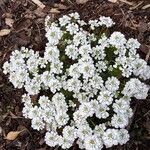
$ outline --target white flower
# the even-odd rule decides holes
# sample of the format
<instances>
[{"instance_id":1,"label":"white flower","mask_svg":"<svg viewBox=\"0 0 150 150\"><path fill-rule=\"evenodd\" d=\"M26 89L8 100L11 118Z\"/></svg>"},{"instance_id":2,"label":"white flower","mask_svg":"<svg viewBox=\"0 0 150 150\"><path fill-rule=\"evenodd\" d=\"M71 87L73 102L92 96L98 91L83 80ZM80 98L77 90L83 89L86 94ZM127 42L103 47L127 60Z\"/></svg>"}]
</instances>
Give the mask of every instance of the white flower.
<instances>
[{"instance_id":1,"label":"white flower","mask_svg":"<svg viewBox=\"0 0 150 150\"><path fill-rule=\"evenodd\" d=\"M126 114L127 111L130 107L130 98L126 99L124 98L120 98L119 100L115 100L115 103L113 105L114 112L116 112L118 114Z\"/></svg>"},{"instance_id":2,"label":"white flower","mask_svg":"<svg viewBox=\"0 0 150 150\"><path fill-rule=\"evenodd\" d=\"M6 74L10 72L9 66L10 68L10 66L8 61L6 61L3 65L3 73Z\"/></svg>"},{"instance_id":3,"label":"white flower","mask_svg":"<svg viewBox=\"0 0 150 150\"><path fill-rule=\"evenodd\" d=\"M126 83L126 84L122 92L124 95L137 98L138 99L145 99L147 97L148 91L149 90L148 86L143 83L139 80L135 78L131 79Z\"/></svg>"},{"instance_id":4,"label":"white flower","mask_svg":"<svg viewBox=\"0 0 150 150\"><path fill-rule=\"evenodd\" d=\"M74 141L77 137L77 135L76 130L74 126L65 126L63 130L63 137L71 141Z\"/></svg>"},{"instance_id":5,"label":"white flower","mask_svg":"<svg viewBox=\"0 0 150 150\"><path fill-rule=\"evenodd\" d=\"M132 54L136 54L136 50L140 47L140 43L136 40L138 39L135 39L131 38L127 41L126 46Z\"/></svg>"},{"instance_id":6,"label":"white flower","mask_svg":"<svg viewBox=\"0 0 150 150\"><path fill-rule=\"evenodd\" d=\"M46 47L46 49L44 53L44 59L45 59L50 62L54 62L58 61L59 56L60 54L58 53L60 53L58 48L55 46L50 46L49 42Z\"/></svg>"},{"instance_id":7,"label":"white flower","mask_svg":"<svg viewBox=\"0 0 150 150\"><path fill-rule=\"evenodd\" d=\"M114 92L116 92L119 88L119 84L120 84L119 80L115 77L111 76L113 77L109 77L105 83L105 87L108 88L106 89L113 93Z\"/></svg>"},{"instance_id":8,"label":"white flower","mask_svg":"<svg viewBox=\"0 0 150 150\"><path fill-rule=\"evenodd\" d=\"M61 147L64 149L67 149L71 147L73 143L74 142L65 138L62 138L62 143Z\"/></svg>"},{"instance_id":9,"label":"white flower","mask_svg":"<svg viewBox=\"0 0 150 150\"><path fill-rule=\"evenodd\" d=\"M102 142L97 136L93 135L92 136L88 136L85 140L85 146L86 150L101 150L103 147L103 143Z\"/></svg>"},{"instance_id":10,"label":"white flower","mask_svg":"<svg viewBox=\"0 0 150 150\"><path fill-rule=\"evenodd\" d=\"M90 116L91 118L94 113L94 111L90 103L89 102L85 103L87 102L83 103L82 103L79 108L79 113L80 111L81 116L86 117L86 118Z\"/></svg>"},{"instance_id":11,"label":"white flower","mask_svg":"<svg viewBox=\"0 0 150 150\"><path fill-rule=\"evenodd\" d=\"M23 96L22 94L22 102L26 104L31 104L31 99L29 95L28 94L24 94Z\"/></svg>"},{"instance_id":12,"label":"white flower","mask_svg":"<svg viewBox=\"0 0 150 150\"><path fill-rule=\"evenodd\" d=\"M102 25L104 25L108 28L114 25L115 24L110 17L101 16L99 19L100 19L100 20L99 24Z\"/></svg>"},{"instance_id":13,"label":"white flower","mask_svg":"<svg viewBox=\"0 0 150 150\"><path fill-rule=\"evenodd\" d=\"M112 117L111 122L112 126L114 126L116 128L122 128L126 127L128 123L128 119L126 115L118 114L116 116L116 114Z\"/></svg>"},{"instance_id":14,"label":"white flower","mask_svg":"<svg viewBox=\"0 0 150 150\"><path fill-rule=\"evenodd\" d=\"M79 64L79 69L81 74L83 74L83 78L87 79L88 78L93 76L95 71L95 68L93 64L89 62L82 62L82 64Z\"/></svg>"},{"instance_id":15,"label":"white flower","mask_svg":"<svg viewBox=\"0 0 150 150\"><path fill-rule=\"evenodd\" d=\"M59 126L59 127L63 126L67 124L69 119L69 117L66 113L64 114L57 114L55 117L55 119L57 123Z\"/></svg>"},{"instance_id":16,"label":"white flower","mask_svg":"<svg viewBox=\"0 0 150 150\"><path fill-rule=\"evenodd\" d=\"M80 90L82 86L82 84L80 80L76 78L70 78L72 79L68 79L66 82L66 86L63 88L66 89L69 91L73 91L74 93L78 93Z\"/></svg>"},{"instance_id":17,"label":"white flower","mask_svg":"<svg viewBox=\"0 0 150 150\"><path fill-rule=\"evenodd\" d=\"M37 74L38 72L39 58L39 54L37 53L33 55L28 58L27 63L27 67L30 72L34 74Z\"/></svg>"},{"instance_id":18,"label":"white flower","mask_svg":"<svg viewBox=\"0 0 150 150\"><path fill-rule=\"evenodd\" d=\"M144 69L142 74L139 76L145 80L149 79L150 77L150 66L147 65L145 69Z\"/></svg>"},{"instance_id":19,"label":"white flower","mask_svg":"<svg viewBox=\"0 0 150 150\"><path fill-rule=\"evenodd\" d=\"M107 147L105 148L108 148L114 145L117 145L118 143L119 138L119 134L117 129L107 129L102 138L105 146Z\"/></svg>"},{"instance_id":20,"label":"white flower","mask_svg":"<svg viewBox=\"0 0 150 150\"><path fill-rule=\"evenodd\" d=\"M105 124L98 124L100 125L96 125L94 129L94 135L95 135L101 138L105 133L106 128Z\"/></svg>"},{"instance_id":21,"label":"white flower","mask_svg":"<svg viewBox=\"0 0 150 150\"><path fill-rule=\"evenodd\" d=\"M126 42L125 36L121 33L119 32L113 32L110 37L109 41L111 45L115 46L117 48L122 48Z\"/></svg>"},{"instance_id":22,"label":"white flower","mask_svg":"<svg viewBox=\"0 0 150 150\"><path fill-rule=\"evenodd\" d=\"M61 84L58 79L57 79L53 77L54 78L51 78L48 84L49 87L52 93L56 93L55 92L60 90L61 86Z\"/></svg>"},{"instance_id":23,"label":"white flower","mask_svg":"<svg viewBox=\"0 0 150 150\"><path fill-rule=\"evenodd\" d=\"M33 107L32 107L28 115L28 116L30 119L37 118L41 118L42 117L41 114L42 111L40 110L42 109L36 106L35 106Z\"/></svg>"},{"instance_id":24,"label":"white flower","mask_svg":"<svg viewBox=\"0 0 150 150\"><path fill-rule=\"evenodd\" d=\"M68 15L76 20L80 19L80 15L76 12L72 13Z\"/></svg>"},{"instance_id":25,"label":"white flower","mask_svg":"<svg viewBox=\"0 0 150 150\"><path fill-rule=\"evenodd\" d=\"M78 25L73 23L71 23L66 26L66 30L72 35L78 33L79 29Z\"/></svg>"},{"instance_id":26,"label":"white flower","mask_svg":"<svg viewBox=\"0 0 150 150\"><path fill-rule=\"evenodd\" d=\"M104 105L110 105L112 103L113 99L112 93L110 91L106 90L102 91L101 91L98 97L97 96L97 100L100 101L98 102Z\"/></svg>"},{"instance_id":27,"label":"white flower","mask_svg":"<svg viewBox=\"0 0 150 150\"><path fill-rule=\"evenodd\" d=\"M101 60L103 60L104 59L106 55L104 50L102 46L98 46L98 44L95 48L94 46L93 49L92 57L94 57L94 59Z\"/></svg>"},{"instance_id":28,"label":"white flower","mask_svg":"<svg viewBox=\"0 0 150 150\"><path fill-rule=\"evenodd\" d=\"M80 55L85 56L92 52L91 46L88 44L86 45L84 45L80 47L78 51L79 51L79 54L82 54Z\"/></svg>"},{"instance_id":29,"label":"white flower","mask_svg":"<svg viewBox=\"0 0 150 150\"><path fill-rule=\"evenodd\" d=\"M76 93L72 96L75 98L77 98L80 103L87 102L89 101L89 98L86 93L82 92L78 93Z\"/></svg>"},{"instance_id":30,"label":"white flower","mask_svg":"<svg viewBox=\"0 0 150 150\"><path fill-rule=\"evenodd\" d=\"M87 41L87 33L82 31L83 32L79 31L81 32L77 32L73 37L73 42L75 46L79 46L79 44L83 44L82 45L90 43Z\"/></svg>"},{"instance_id":31,"label":"white flower","mask_svg":"<svg viewBox=\"0 0 150 150\"><path fill-rule=\"evenodd\" d=\"M54 117L56 113L53 105L52 105L47 108L42 109L42 117L45 122L51 124L53 121L54 123Z\"/></svg>"},{"instance_id":32,"label":"white flower","mask_svg":"<svg viewBox=\"0 0 150 150\"><path fill-rule=\"evenodd\" d=\"M78 137L77 143L80 149L84 149L85 148L84 143L84 141L79 138Z\"/></svg>"},{"instance_id":33,"label":"white flower","mask_svg":"<svg viewBox=\"0 0 150 150\"><path fill-rule=\"evenodd\" d=\"M96 74L89 80L89 84L93 87L91 88L97 89L101 89L103 86L103 81L102 77L97 74Z\"/></svg>"},{"instance_id":34,"label":"white flower","mask_svg":"<svg viewBox=\"0 0 150 150\"><path fill-rule=\"evenodd\" d=\"M51 67L50 72L52 74L58 74L62 73L63 69L63 62L57 61L53 63L51 63Z\"/></svg>"},{"instance_id":35,"label":"white flower","mask_svg":"<svg viewBox=\"0 0 150 150\"><path fill-rule=\"evenodd\" d=\"M86 22L82 20L80 20L76 21L80 24L80 26L88 25L87 24Z\"/></svg>"},{"instance_id":36,"label":"white flower","mask_svg":"<svg viewBox=\"0 0 150 150\"><path fill-rule=\"evenodd\" d=\"M71 19L71 18L66 15L62 16L60 19L59 17L59 22L60 26L64 26L70 23Z\"/></svg>"},{"instance_id":37,"label":"white flower","mask_svg":"<svg viewBox=\"0 0 150 150\"><path fill-rule=\"evenodd\" d=\"M81 126L80 126L77 131L77 134L79 138L83 140L90 136L92 136L92 130L89 126L85 125Z\"/></svg>"},{"instance_id":38,"label":"white flower","mask_svg":"<svg viewBox=\"0 0 150 150\"><path fill-rule=\"evenodd\" d=\"M25 86L24 86L26 90L30 95L34 95L38 94L41 88L41 82L39 81L41 81L39 77L39 79L35 77L34 79L33 77L33 79L26 82Z\"/></svg>"},{"instance_id":39,"label":"white flower","mask_svg":"<svg viewBox=\"0 0 150 150\"><path fill-rule=\"evenodd\" d=\"M46 144L50 146L50 147L54 147L61 144L62 142L62 138L55 132L46 132L45 136L45 140Z\"/></svg>"},{"instance_id":40,"label":"white flower","mask_svg":"<svg viewBox=\"0 0 150 150\"><path fill-rule=\"evenodd\" d=\"M73 64L73 66L72 64L68 70L68 74L73 77L75 78L79 78L80 76L79 65L77 64Z\"/></svg>"},{"instance_id":41,"label":"white flower","mask_svg":"<svg viewBox=\"0 0 150 150\"><path fill-rule=\"evenodd\" d=\"M144 79L149 79L150 78L149 73L150 72L149 69L150 69L147 65L147 63L142 59L138 58L134 60L131 65L133 68L133 74L136 76L138 76Z\"/></svg>"},{"instance_id":42,"label":"white flower","mask_svg":"<svg viewBox=\"0 0 150 150\"><path fill-rule=\"evenodd\" d=\"M103 72L101 71L106 71L107 67L106 62L102 61L98 61L96 64L96 66L97 70L95 70L99 73Z\"/></svg>"},{"instance_id":43,"label":"white flower","mask_svg":"<svg viewBox=\"0 0 150 150\"><path fill-rule=\"evenodd\" d=\"M61 38L63 34L59 27L53 26L51 26L46 33L46 35L45 35L48 40L50 45L54 45L58 44L58 43Z\"/></svg>"},{"instance_id":44,"label":"white flower","mask_svg":"<svg viewBox=\"0 0 150 150\"><path fill-rule=\"evenodd\" d=\"M23 115L25 118L29 118L29 114L30 112L33 107L32 108L32 103L30 101L29 103L25 103L22 111Z\"/></svg>"},{"instance_id":45,"label":"white flower","mask_svg":"<svg viewBox=\"0 0 150 150\"><path fill-rule=\"evenodd\" d=\"M99 27L99 23L98 20L91 20L89 21L90 27L93 31L95 28L95 27Z\"/></svg>"},{"instance_id":46,"label":"white flower","mask_svg":"<svg viewBox=\"0 0 150 150\"><path fill-rule=\"evenodd\" d=\"M125 129L120 129L119 134L120 134L119 137L119 144L123 145L124 144L128 141L129 141L129 135L127 130Z\"/></svg>"},{"instance_id":47,"label":"white flower","mask_svg":"<svg viewBox=\"0 0 150 150\"><path fill-rule=\"evenodd\" d=\"M33 118L31 124L32 128L38 130L38 131L44 129L45 125L43 121L42 122L41 118Z\"/></svg>"},{"instance_id":48,"label":"white flower","mask_svg":"<svg viewBox=\"0 0 150 150\"><path fill-rule=\"evenodd\" d=\"M72 45L68 45L65 50L65 52L68 57L73 59L73 60L78 58L78 51L76 46Z\"/></svg>"},{"instance_id":49,"label":"white flower","mask_svg":"<svg viewBox=\"0 0 150 150\"><path fill-rule=\"evenodd\" d=\"M109 113L107 112L109 109L109 107L105 105L99 104L97 109L95 111L96 117L100 119L103 118L103 119L108 117L109 115Z\"/></svg>"}]
</instances>

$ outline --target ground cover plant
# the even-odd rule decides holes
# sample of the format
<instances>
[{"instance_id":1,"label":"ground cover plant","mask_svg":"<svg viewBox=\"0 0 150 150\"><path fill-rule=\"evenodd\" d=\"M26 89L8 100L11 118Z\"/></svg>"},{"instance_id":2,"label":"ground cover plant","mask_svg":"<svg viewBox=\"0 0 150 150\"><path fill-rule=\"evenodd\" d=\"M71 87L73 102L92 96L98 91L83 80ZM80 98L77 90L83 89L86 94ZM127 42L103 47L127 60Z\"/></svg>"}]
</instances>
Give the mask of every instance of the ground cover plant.
<instances>
[{"instance_id":1,"label":"ground cover plant","mask_svg":"<svg viewBox=\"0 0 150 150\"><path fill-rule=\"evenodd\" d=\"M106 148L119 144L124 144L129 140L129 136L128 132L125 128L128 124L129 119L132 115L132 110L130 107L131 98L142 99L146 99L149 88L143 81L150 77L150 68L144 60L136 53L140 45L136 39L131 38L127 40L123 34L118 32L109 33L109 28L115 24L110 17L101 16L99 19L91 20L87 23L80 19L79 13L74 13L63 16L53 23L47 16L45 23L46 36L48 40L44 54L40 54L30 49L22 47L21 50L15 50L10 57L10 61L6 62L3 67L5 74L9 73L9 79L16 88L25 88L26 92L22 97L22 100L24 104L23 113L24 116L31 119L33 128L39 130L47 130L45 137L46 144L52 147L60 146L64 149L70 148L75 141L81 149L94 150L102 149L105 144ZM34 95L38 95L38 101L32 101L31 96Z\"/></svg>"}]
</instances>

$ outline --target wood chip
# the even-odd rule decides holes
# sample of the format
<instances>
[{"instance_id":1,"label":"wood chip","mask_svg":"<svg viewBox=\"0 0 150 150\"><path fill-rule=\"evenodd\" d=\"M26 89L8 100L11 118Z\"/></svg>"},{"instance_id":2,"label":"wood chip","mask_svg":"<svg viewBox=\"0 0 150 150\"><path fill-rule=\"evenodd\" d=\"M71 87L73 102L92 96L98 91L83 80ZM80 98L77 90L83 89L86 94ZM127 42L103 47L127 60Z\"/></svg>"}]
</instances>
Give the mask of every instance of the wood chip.
<instances>
[{"instance_id":1,"label":"wood chip","mask_svg":"<svg viewBox=\"0 0 150 150\"><path fill-rule=\"evenodd\" d=\"M14 20L10 18L5 18L5 21L6 25L7 25L11 27L13 26Z\"/></svg>"},{"instance_id":2,"label":"wood chip","mask_svg":"<svg viewBox=\"0 0 150 150\"><path fill-rule=\"evenodd\" d=\"M142 44L141 43L140 50L140 51L147 55L148 51L149 53L149 49L148 45Z\"/></svg>"},{"instance_id":3,"label":"wood chip","mask_svg":"<svg viewBox=\"0 0 150 150\"><path fill-rule=\"evenodd\" d=\"M118 2L118 0L107 0L110 2L114 3Z\"/></svg>"},{"instance_id":4,"label":"wood chip","mask_svg":"<svg viewBox=\"0 0 150 150\"><path fill-rule=\"evenodd\" d=\"M83 4L87 2L89 0L76 0L76 3L79 4Z\"/></svg>"},{"instance_id":5,"label":"wood chip","mask_svg":"<svg viewBox=\"0 0 150 150\"><path fill-rule=\"evenodd\" d=\"M32 2L33 2L41 8L43 8L41 9L45 8L45 5L39 0L32 0Z\"/></svg>"},{"instance_id":6,"label":"wood chip","mask_svg":"<svg viewBox=\"0 0 150 150\"><path fill-rule=\"evenodd\" d=\"M62 4L54 4L54 7L56 7L61 10L66 10L68 7Z\"/></svg>"},{"instance_id":7,"label":"wood chip","mask_svg":"<svg viewBox=\"0 0 150 150\"><path fill-rule=\"evenodd\" d=\"M13 15L10 13L4 13L2 16L2 17L7 18L12 18Z\"/></svg>"},{"instance_id":8,"label":"wood chip","mask_svg":"<svg viewBox=\"0 0 150 150\"><path fill-rule=\"evenodd\" d=\"M132 7L130 7L130 10L133 10L138 8L143 2L142 0L141 2L136 5Z\"/></svg>"},{"instance_id":9,"label":"wood chip","mask_svg":"<svg viewBox=\"0 0 150 150\"><path fill-rule=\"evenodd\" d=\"M0 125L0 134L2 134L2 127Z\"/></svg>"},{"instance_id":10,"label":"wood chip","mask_svg":"<svg viewBox=\"0 0 150 150\"><path fill-rule=\"evenodd\" d=\"M43 19L46 15L47 14L42 11L43 9L39 7L35 10L34 11L35 15L39 17L43 17Z\"/></svg>"},{"instance_id":11,"label":"wood chip","mask_svg":"<svg viewBox=\"0 0 150 150\"><path fill-rule=\"evenodd\" d=\"M145 60L147 63L150 57L150 48L149 46L149 50L146 56Z\"/></svg>"},{"instance_id":12,"label":"wood chip","mask_svg":"<svg viewBox=\"0 0 150 150\"><path fill-rule=\"evenodd\" d=\"M148 24L142 21L140 21L138 25L138 29L140 33L143 33L148 30Z\"/></svg>"},{"instance_id":13,"label":"wood chip","mask_svg":"<svg viewBox=\"0 0 150 150\"><path fill-rule=\"evenodd\" d=\"M119 1L127 4L131 6L135 6L136 5L132 2L130 2L126 0L119 0Z\"/></svg>"},{"instance_id":14,"label":"wood chip","mask_svg":"<svg viewBox=\"0 0 150 150\"><path fill-rule=\"evenodd\" d=\"M146 9L150 7L150 4L143 6L142 9Z\"/></svg>"},{"instance_id":15,"label":"wood chip","mask_svg":"<svg viewBox=\"0 0 150 150\"><path fill-rule=\"evenodd\" d=\"M56 8L51 8L50 13L60 13L60 11Z\"/></svg>"},{"instance_id":16,"label":"wood chip","mask_svg":"<svg viewBox=\"0 0 150 150\"><path fill-rule=\"evenodd\" d=\"M3 29L1 30L0 31L0 37L3 36L7 35L12 31L9 29Z\"/></svg>"}]
</instances>

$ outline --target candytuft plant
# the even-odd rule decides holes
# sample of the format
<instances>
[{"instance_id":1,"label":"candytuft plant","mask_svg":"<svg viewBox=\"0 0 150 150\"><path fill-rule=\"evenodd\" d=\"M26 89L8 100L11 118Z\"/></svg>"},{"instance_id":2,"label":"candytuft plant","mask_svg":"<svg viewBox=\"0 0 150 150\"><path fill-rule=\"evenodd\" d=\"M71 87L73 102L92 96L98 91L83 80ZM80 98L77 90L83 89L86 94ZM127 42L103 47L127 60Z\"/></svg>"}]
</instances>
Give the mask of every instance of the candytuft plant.
<instances>
[{"instance_id":1,"label":"candytuft plant","mask_svg":"<svg viewBox=\"0 0 150 150\"><path fill-rule=\"evenodd\" d=\"M107 148L119 144L125 144L129 139L128 131L124 128L128 125L129 118L131 118L133 113L130 107L130 102L133 97L137 99L146 99L149 88L143 81L150 77L150 66L136 53L140 45L136 39L131 38L127 40L123 34L119 32L113 32L111 35L108 31L108 28L112 27L114 23L110 17L101 16L99 19L91 20L87 23L80 19L79 13L73 13L62 17L52 23L51 22L49 17L47 17L45 22L46 36L48 41L43 55L41 56L39 53L27 48L22 47L21 50L17 50L13 51L10 57L10 60L4 63L3 69L5 74L9 74L9 79L15 88L25 88L26 92L22 97L22 102L24 103L23 114L25 117L31 119L32 127L33 129L46 131L45 138L45 143L51 147L60 146L64 149L70 148L75 141L78 144L80 149L93 150L99 150L106 146ZM32 101L31 95L38 95L38 101Z\"/></svg>"}]
</instances>

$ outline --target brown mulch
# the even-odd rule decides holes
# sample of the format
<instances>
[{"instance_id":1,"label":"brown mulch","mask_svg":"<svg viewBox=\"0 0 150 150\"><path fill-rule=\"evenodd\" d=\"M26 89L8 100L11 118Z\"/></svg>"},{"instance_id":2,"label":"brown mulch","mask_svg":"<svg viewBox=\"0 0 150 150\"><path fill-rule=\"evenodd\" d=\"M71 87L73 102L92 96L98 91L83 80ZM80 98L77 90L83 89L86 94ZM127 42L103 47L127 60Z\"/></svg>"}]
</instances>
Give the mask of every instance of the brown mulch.
<instances>
[{"instance_id":1,"label":"brown mulch","mask_svg":"<svg viewBox=\"0 0 150 150\"><path fill-rule=\"evenodd\" d=\"M150 50L150 8L145 8L150 2L149 0L128 0L133 3L133 5L127 4L126 1L124 2L111 3L106 0L89 0L87 3L78 5L74 0L41 0L46 6L43 10L38 7L30 0L0 0L0 30L5 29L9 29L11 30L9 34L0 38L0 150L52 150L53 148L48 147L44 142L44 131L39 132L32 129L30 125L30 120L23 118L21 112L23 106L21 102L21 96L24 90L19 90L14 88L9 82L7 77L2 72L2 66L5 61L9 59L10 53L15 49L17 49L23 46L32 48L37 51L43 51L45 46L46 40L44 36L45 33L44 28L44 19L47 14L54 18L67 13L75 11L79 12L82 18L87 21L98 17L101 15L110 16L116 23L112 30L120 31L126 35L126 37L130 37L137 38L142 44L139 50L140 55L144 60L147 56L148 61L148 54ZM150 97L145 100L134 100L132 103L132 107L134 110L134 115L130 122L128 128L131 136L130 141L126 144L122 146L115 146L109 150L150 150ZM6 140L5 137L10 131L19 131L24 130L15 140L11 141ZM78 150L78 148L75 144L71 150ZM50 12L53 7L57 9L52 13Z\"/></svg>"}]
</instances>

